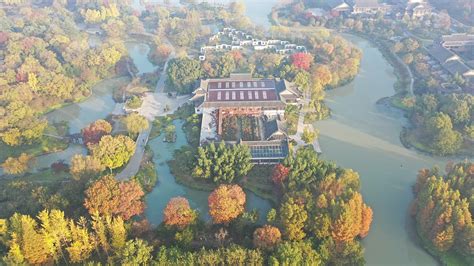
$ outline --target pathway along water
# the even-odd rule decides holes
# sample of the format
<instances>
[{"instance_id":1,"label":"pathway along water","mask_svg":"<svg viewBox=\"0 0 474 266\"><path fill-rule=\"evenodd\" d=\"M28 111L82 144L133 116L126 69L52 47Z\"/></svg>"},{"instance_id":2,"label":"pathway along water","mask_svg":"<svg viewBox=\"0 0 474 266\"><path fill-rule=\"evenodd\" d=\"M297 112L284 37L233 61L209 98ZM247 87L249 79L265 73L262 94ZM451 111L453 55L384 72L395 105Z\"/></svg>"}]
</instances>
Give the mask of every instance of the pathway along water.
<instances>
[{"instance_id":1,"label":"pathway along water","mask_svg":"<svg viewBox=\"0 0 474 266\"><path fill-rule=\"evenodd\" d=\"M437 165L443 169L448 159L423 155L415 151L407 149L400 142L399 135L402 128L407 122L402 112L376 103L380 98L393 95L394 91L393 86L396 81L393 69L385 59L377 48L368 41L354 36L344 36L363 51L360 73L353 82L343 87L327 92L327 102L332 111L333 115L331 119L319 122L315 125L321 132L320 143L324 152L322 158L335 161L340 166L353 169L359 172L362 182L362 193L365 199L374 210L374 218L370 233L363 241L367 263L371 265L391 264L400 265L433 265L437 262L421 247L417 244L416 233L413 228L412 220L408 213L409 205L412 199L412 186L416 179L417 171L421 168ZM464 158L449 158L453 160L461 160Z\"/></svg>"}]
</instances>

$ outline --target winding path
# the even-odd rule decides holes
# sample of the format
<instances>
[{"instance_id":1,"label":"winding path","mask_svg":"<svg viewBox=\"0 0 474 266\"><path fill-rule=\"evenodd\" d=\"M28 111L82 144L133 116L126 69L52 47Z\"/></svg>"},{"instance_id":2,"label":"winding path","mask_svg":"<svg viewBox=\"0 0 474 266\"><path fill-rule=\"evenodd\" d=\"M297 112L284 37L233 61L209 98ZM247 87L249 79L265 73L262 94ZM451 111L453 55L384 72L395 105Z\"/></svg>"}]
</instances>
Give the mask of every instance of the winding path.
<instances>
[{"instance_id":1,"label":"winding path","mask_svg":"<svg viewBox=\"0 0 474 266\"><path fill-rule=\"evenodd\" d=\"M165 64L162 72L158 81L154 92L145 94L142 106L137 111L149 121L149 127L138 135L136 142L136 147L135 152L125 168L115 176L119 180L127 180L136 175L139 170L145 151L146 146L151 132L153 119L158 116L162 116L173 113L177 108L187 102L190 96L183 96L175 98L170 98L164 91L167 77L166 72L168 66L168 62L176 56L174 46L166 39L166 43L170 46L172 50ZM165 107L167 107L168 111L164 111Z\"/></svg>"}]
</instances>

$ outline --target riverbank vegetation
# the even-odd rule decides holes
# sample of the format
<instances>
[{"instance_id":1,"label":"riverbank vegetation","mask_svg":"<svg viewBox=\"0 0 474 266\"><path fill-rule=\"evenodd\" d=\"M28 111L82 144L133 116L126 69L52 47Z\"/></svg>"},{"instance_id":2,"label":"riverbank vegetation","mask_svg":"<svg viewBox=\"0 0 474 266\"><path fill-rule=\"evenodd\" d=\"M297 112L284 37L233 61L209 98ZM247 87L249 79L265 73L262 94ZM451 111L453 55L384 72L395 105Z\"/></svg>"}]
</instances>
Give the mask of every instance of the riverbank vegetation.
<instances>
[{"instance_id":1,"label":"riverbank vegetation","mask_svg":"<svg viewBox=\"0 0 474 266\"><path fill-rule=\"evenodd\" d=\"M447 95L437 94L425 94L416 98L413 110L410 114L410 120L412 121L413 127L407 129L402 135L402 141L409 146L413 146L432 153L441 155L460 154L472 157L474 148L473 140L474 134L472 117L474 102L474 98L469 94L451 94Z\"/></svg>"},{"instance_id":2,"label":"riverbank vegetation","mask_svg":"<svg viewBox=\"0 0 474 266\"><path fill-rule=\"evenodd\" d=\"M461 76L455 75L450 78L439 74L441 66L431 63L431 58L424 46L441 35L448 33L452 26L450 17L443 11L438 14L417 19L406 16L399 20L386 16L380 13L369 16L356 15L328 17L324 16L316 17L307 12L306 7L315 7L326 8L324 1L313 3L306 1L297 1L283 8L274 10L273 15L281 24L306 29L312 28L318 32L322 27L326 27L355 34L371 40L379 49L394 68L397 78L397 82L394 87L397 94L391 97L388 102L393 106L406 111L412 124L401 132L400 137L403 144L408 147L413 147L421 151L438 155L472 155L473 145L471 131L470 113L469 106L472 106L472 100L468 93L449 94L449 88L460 88L466 83ZM436 98L431 101L434 107L430 109L424 105L429 97ZM294 12L288 13L288 8Z\"/></svg>"},{"instance_id":3,"label":"riverbank vegetation","mask_svg":"<svg viewBox=\"0 0 474 266\"><path fill-rule=\"evenodd\" d=\"M474 226L472 222L473 204L473 195L474 163L466 161L455 164L451 163L446 166L446 174L442 174L441 170L437 168L420 170L414 188L415 198L413 202L411 212L416 222L416 226L418 234L427 250L440 259L443 264L450 265L472 265L474 262L474 250L473 246L474 238Z\"/></svg>"},{"instance_id":4,"label":"riverbank vegetation","mask_svg":"<svg viewBox=\"0 0 474 266\"><path fill-rule=\"evenodd\" d=\"M66 134L55 136L49 132L47 121L41 116L45 113L68 104L83 100L91 95L91 87L100 80L122 73L115 65L119 65L126 52L122 42L110 38L104 38L99 44L90 46L88 34L80 29L75 20L75 13L66 9L60 4L32 8L30 1L22 1L20 7L11 9L2 9L0 19L3 27L1 32L2 62L2 67L0 75L0 87L2 106L0 110L0 129L1 145L13 146L15 150L32 150L31 154L36 156L41 154L59 150L67 147L67 142L60 139ZM8 156L9 147L0 151L2 157Z\"/></svg>"}]
</instances>

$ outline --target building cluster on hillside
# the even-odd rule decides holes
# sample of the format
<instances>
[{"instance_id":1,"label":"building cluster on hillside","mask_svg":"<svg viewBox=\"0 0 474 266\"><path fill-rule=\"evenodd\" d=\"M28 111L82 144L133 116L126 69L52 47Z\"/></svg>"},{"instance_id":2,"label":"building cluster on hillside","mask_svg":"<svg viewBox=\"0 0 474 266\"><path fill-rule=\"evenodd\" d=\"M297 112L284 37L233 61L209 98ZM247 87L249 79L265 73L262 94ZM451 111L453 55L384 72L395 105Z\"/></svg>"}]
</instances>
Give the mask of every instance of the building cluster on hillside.
<instances>
[{"instance_id":1,"label":"building cluster on hillside","mask_svg":"<svg viewBox=\"0 0 474 266\"><path fill-rule=\"evenodd\" d=\"M261 51L265 50L275 52L283 55L296 53L297 52L306 52L306 47L304 46L295 44L288 41L275 39L263 40L254 38L251 34L232 28L227 27L217 33L209 38L209 42L211 43L215 42L215 45L209 45L201 47L200 51L201 53L199 57L200 60L205 60L205 54L210 51L224 52L234 50L243 50L246 48L252 49L256 51Z\"/></svg>"},{"instance_id":2,"label":"building cluster on hillside","mask_svg":"<svg viewBox=\"0 0 474 266\"><path fill-rule=\"evenodd\" d=\"M465 87L473 89L474 83L474 34L466 34L458 34L444 35L430 47L428 49L429 54L451 75L460 75L467 83Z\"/></svg>"},{"instance_id":3,"label":"building cluster on hillside","mask_svg":"<svg viewBox=\"0 0 474 266\"><path fill-rule=\"evenodd\" d=\"M381 12L385 14L389 13L394 14L400 17L404 16L405 14L413 18L419 18L432 13L432 9L427 0L401 0L396 3L391 5L384 3L380 3L376 0L327 0L327 7L331 16L350 15L366 14L371 15Z\"/></svg>"},{"instance_id":4,"label":"building cluster on hillside","mask_svg":"<svg viewBox=\"0 0 474 266\"><path fill-rule=\"evenodd\" d=\"M200 138L201 145L211 142L224 140L229 144L240 143L249 146L254 163L276 163L288 156L288 136L284 114L286 105L299 105L303 96L301 91L296 85L285 80L279 79L252 78L251 74L231 74L229 78L209 79L201 79L191 99L194 103L196 113L202 114L202 120ZM235 122L239 119L250 119L251 123Z\"/></svg>"}]
</instances>

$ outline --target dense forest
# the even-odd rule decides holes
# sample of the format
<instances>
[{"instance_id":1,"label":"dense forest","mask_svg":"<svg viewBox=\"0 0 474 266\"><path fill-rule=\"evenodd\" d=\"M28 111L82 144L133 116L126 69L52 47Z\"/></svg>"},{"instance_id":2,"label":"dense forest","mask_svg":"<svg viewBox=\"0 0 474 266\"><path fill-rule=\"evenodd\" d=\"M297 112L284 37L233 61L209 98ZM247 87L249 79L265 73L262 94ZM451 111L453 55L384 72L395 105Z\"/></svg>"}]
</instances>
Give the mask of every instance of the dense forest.
<instances>
[{"instance_id":1,"label":"dense forest","mask_svg":"<svg viewBox=\"0 0 474 266\"><path fill-rule=\"evenodd\" d=\"M443 175L439 168L420 170L414 190L416 197L412 205L412 213L415 218L416 222L417 231L424 244L430 251L441 259L443 263L456 265L460 263L472 265L474 261L474 228L472 220L472 216L474 203L473 193L474 187L474 164L468 161L455 164L451 163L446 166L446 174Z\"/></svg>"}]
</instances>

